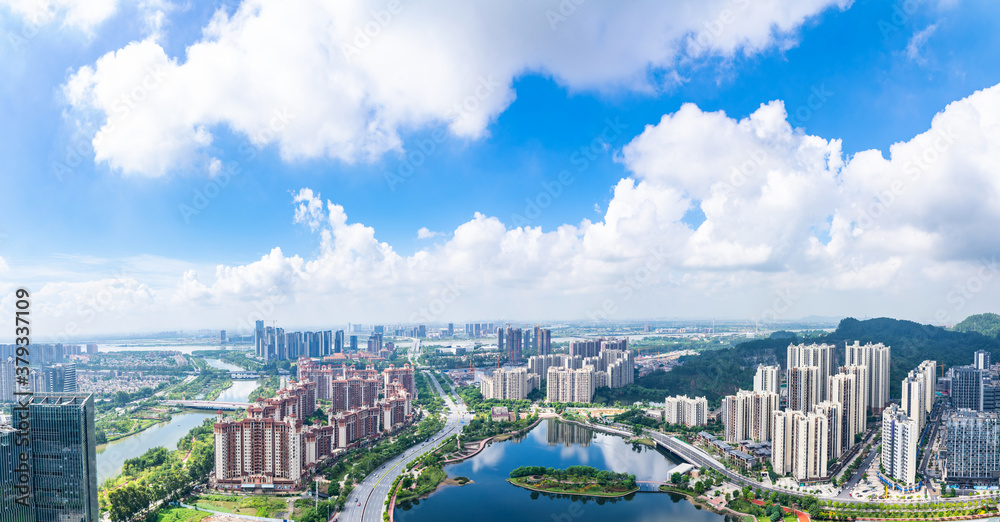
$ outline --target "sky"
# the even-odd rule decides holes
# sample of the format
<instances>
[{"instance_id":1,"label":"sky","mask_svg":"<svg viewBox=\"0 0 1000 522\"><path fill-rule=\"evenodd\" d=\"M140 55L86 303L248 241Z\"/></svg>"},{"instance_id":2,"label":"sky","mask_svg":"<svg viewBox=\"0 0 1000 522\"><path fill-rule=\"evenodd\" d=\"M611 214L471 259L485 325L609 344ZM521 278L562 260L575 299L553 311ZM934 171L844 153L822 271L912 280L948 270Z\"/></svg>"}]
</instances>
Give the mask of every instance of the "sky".
<instances>
[{"instance_id":1,"label":"sky","mask_svg":"<svg viewBox=\"0 0 1000 522\"><path fill-rule=\"evenodd\" d=\"M984 1L725 0L602 2L580 0L487 2L450 0L173 2L165 0L0 0L0 177L0 313L12 315L17 287L31 290L35 335L45 339L74 339L99 334L207 328L246 330L257 318L289 328L330 327L347 323L430 323L478 321L615 321L666 318L720 318L774 323L806 316L894 317L944 325L1000 307L997 223L1000 212L1000 4Z\"/></svg>"}]
</instances>

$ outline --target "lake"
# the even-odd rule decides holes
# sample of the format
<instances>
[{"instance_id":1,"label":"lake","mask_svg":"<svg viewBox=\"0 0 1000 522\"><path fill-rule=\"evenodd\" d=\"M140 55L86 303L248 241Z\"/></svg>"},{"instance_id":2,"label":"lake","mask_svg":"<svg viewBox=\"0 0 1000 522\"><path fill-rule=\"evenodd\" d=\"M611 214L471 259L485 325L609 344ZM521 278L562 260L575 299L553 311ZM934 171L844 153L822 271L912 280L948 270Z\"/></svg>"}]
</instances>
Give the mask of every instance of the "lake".
<instances>
[{"instance_id":1,"label":"lake","mask_svg":"<svg viewBox=\"0 0 1000 522\"><path fill-rule=\"evenodd\" d=\"M463 486L445 486L427 498L396 509L394 516L397 522L435 522L441 520L475 520L479 522L504 522L534 520L550 520L558 522L679 520L698 522L706 521L721 522L728 517L697 508L680 495L641 492L614 499L606 499L542 493L519 488L506 482L511 470L521 466L541 466L563 468L573 465L585 465L603 469L634 474L638 481L666 481L669 471L681 462L662 450L627 443L622 438L548 418L523 437L493 444L472 459L444 468L450 477L467 476L474 482Z\"/></svg>"}]
</instances>

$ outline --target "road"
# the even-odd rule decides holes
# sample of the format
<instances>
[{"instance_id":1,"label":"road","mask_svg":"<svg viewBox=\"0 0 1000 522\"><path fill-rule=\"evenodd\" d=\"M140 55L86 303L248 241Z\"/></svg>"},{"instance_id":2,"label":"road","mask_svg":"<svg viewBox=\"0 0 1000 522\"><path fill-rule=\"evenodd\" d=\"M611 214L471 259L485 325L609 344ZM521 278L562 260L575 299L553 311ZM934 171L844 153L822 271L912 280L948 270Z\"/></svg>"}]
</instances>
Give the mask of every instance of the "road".
<instances>
[{"instance_id":1,"label":"road","mask_svg":"<svg viewBox=\"0 0 1000 522\"><path fill-rule=\"evenodd\" d=\"M445 426L427 442L422 442L412 447L404 453L392 459L370 475L353 490L344 509L338 519L344 522L382 522L382 512L392 484L405 469L407 463L438 445L445 438L461 431L464 420L468 418L464 404L458 405L447 395L430 372L424 371L425 378L431 382L445 401L447 408L447 418ZM418 349L420 340L416 340L414 346Z\"/></svg>"},{"instance_id":2,"label":"road","mask_svg":"<svg viewBox=\"0 0 1000 522\"><path fill-rule=\"evenodd\" d=\"M878 455L878 451L876 448L872 448L862 462L852 477L851 477L837 496L838 499L848 499L853 498L850 493L864 477L867 471L872 463Z\"/></svg>"}]
</instances>

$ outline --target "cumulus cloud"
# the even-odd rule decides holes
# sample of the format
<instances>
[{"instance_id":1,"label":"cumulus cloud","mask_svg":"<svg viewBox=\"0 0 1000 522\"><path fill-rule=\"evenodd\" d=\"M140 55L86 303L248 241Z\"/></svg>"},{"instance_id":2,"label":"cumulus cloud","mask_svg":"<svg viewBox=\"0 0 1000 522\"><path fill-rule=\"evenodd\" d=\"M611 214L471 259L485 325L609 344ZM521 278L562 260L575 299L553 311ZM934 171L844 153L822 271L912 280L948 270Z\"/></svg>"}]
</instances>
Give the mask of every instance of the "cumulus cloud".
<instances>
[{"instance_id":1,"label":"cumulus cloud","mask_svg":"<svg viewBox=\"0 0 1000 522\"><path fill-rule=\"evenodd\" d=\"M742 119L688 105L647 127L621 150L620 161L630 174L617 182L601 220L583 219L551 229L510 226L494 216L477 213L433 244L406 256L378 237L374 228L350 220L344 208L307 187L291 195L295 222L315 232L318 249L306 258L276 248L252 263L178 272L177 285L154 292L134 281L111 285L125 303L116 310L147 307L173 317L187 313L193 321L246 325L256 317L283 321L287 325L376 320L426 322L484 318L623 318L716 313L769 319L815 314L878 313L951 323L974 311L1000 306L999 294L983 290L1000 279L1000 239L993 227L1000 219L1000 179L994 172L1000 161L1000 85L950 104L934 117L928 130L883 152L874 149L846 157L838 140L812 136L790 125L782 101L770 101ZM54 284L42 289L54 298L52 311L94 301L95 286ZM706 217L697 227L686 224L684 218L695 207Z\"/></svg>"},{"instance_id":2,"label":"cumulus cloud","mask_svg":"<svg viewBox=\"0 0 1000 522\"><path fill-rule=\"evenodd\" d=\"M350 162L368 160L403 148L399 130L444 124L454 136L476 139L484 135L488 126L515 98L512 81L522 74L540 73L571 89L608 89L659 90L664 78L679 78L676 68L706 56L727 56L794 44L796 30L804 21L833 6L846 8L850 0L805 0L761 3L720 0L673 2L551 4L525 0L510 2L385 2L358 0L331 3L314 1L290 4L276 0L245 0L232 14L221 8L203 29L203 39L187 47L184 57L169 57L153 36L112 52L72 73L63 90L76 115L104 127L94 142L96 160L126 174L160 176L192 163L209 162L214 127L224 125L260 146L276 144L285 160L324 157Z\"/></svg>"},{"instance_id":3,"label":"cumulus cloud","mask_svg":"<svg viewBox=\"0 0 1000 522\"><path fill-rule=\"evenodd\" d=\"M426 227L421 227L417 233L417 239L428 239L443 235L441 232L433 231L430 230Z\"/></svg>"}]
</instances>

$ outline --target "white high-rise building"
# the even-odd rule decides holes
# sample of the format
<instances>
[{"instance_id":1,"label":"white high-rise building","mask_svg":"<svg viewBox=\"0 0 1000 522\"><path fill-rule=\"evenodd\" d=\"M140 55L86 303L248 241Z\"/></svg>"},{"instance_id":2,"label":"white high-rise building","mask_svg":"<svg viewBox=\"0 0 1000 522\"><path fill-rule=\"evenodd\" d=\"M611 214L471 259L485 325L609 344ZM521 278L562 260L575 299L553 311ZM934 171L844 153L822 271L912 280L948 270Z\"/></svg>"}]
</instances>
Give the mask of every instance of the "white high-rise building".
<instances>
[{"instance_id":1,"label":"white high-rise building","mask_svg":"<svg viewBox=\"0 0 1000 522\"><path fill-rule=\"evenodd\" d=\"M755 376L754 375L753 391L760 392L767 392L780 394L780 383L781 375L779 366L774 366L758 365Z\"/></svg>"},{"instance_id":2,"label":"white high-rise building","mask_svg":"<svg viewBox=\"0 0 1000 522\"><path fill-rule=\"evenodd\" d=\"M925 409L925 397L924 388L926 384L916 371L911 371L906 378L902 379L900 405L899 409L904 412L909 419L916 421L920 429L924 427L926 414Z\"/></svg>"},{"instance_id":3,"label":"white high-rise building","mask_svg":"<svg viewBox=\"0 0 1000 522\"><path fill-rule=\"evenodd\" d=\"M775 472L780 475L784 475L792 472L792 424L793 416L798 412L775 411L773 416L772 463L772 467Z\"/></svg>"},{"instance_id":4,"label":"white high-rise building","mask_svg":"<svg viewBox=\"0 0 1000 522\"><path fill-rule=\"evenodd\" d=\"M666 423L673 424L682 424L688 426L703 426L707 424L708 403L705 397L690 398L686 396L667 397L665 400L665 409L664 418Z\"/></svg>"},{"instance_id":5,"label":"white high-rise building","mask_svg":"<svg viewBox=\"0 0 1000 522\"><path fill-rule=\"evenodd\" d=\"M801 344L788 346L786 368L791 368L799 366L814 366L819 369L820 379L819 397L815 401L820 402L827 399L826 383L828 378L836 373L837 366L836 351L835 345L829 344L814 344L809 345Z\"/></svg>"},{"instance_id":6,"label":"white high-rise building","mask_svg":"<svg viewBox=\"0 0 1000 522\"><path fill-rule=\"evenodd\" d=\"M840 430L841 440L841 453L855 445L855 435L864 433L866 425L866 415L867 409L863 394L866 368L859 366L841 368L841 372L831 377L829 383L829 390L830 400L841 404L841 411L842 425Z\"/></svg>"},{"instance_id":7,"label":"white high-rise building","mask_svg":"<svg viewBox=\"0 0 1000 522\"><path fill-rule=\"evenodd\" d=\"M929 414L932 410L936 399L936 384L937 380L936 375L936 361L932 360L925 360L918 366L916 370L925 384L924 388L925 396L924 406L925 412Z\"/></svg>"},{"instance_id":8,"label":"white high-rise building","mask_svg":"<svg viewBox=\"0 0 1000 522\"><path fill-rule=\"evenodd\" d=\"M594 368L590 366L578 369L573 369L552 366L547 371L547 402L571 402L588 403L592 400L595 389L596 379Z\"/></svg>"},{"instance_id":9,"label":"white high-rise building","mask_svg":"<svg viewBox=\"0 0 1000 522\"><path fill-rule=\"evenodd\" d=\"M846 353L846 365L860 365L866 367L868 376L867 407L878 413L889 401L890 347L886 346L881 343L861 345L857 340L853 345L845 345Z\"/></svg>"},{"instance_id":10,"label":"white high-rise building","mask_svg":"<svg viewBox=\"0 0 1000 522\"><path fill-rule=\"evenodd\" d=\"M764 441L770 441L773 435L772 422L774 412L780 408L780 397L775 393L739 390L735 396L726 396L722 400L725 441L734 443L745 440Z\"/></svg>"},{"instance_id":11,"label":"white high-rise building","mask_svg":"<svg viewBox=\"0 0 1000 522\"><path fill-rule=\"evenodd\" d=\"M494 371L493 376L483 375L481 379L481 392L484 399L518 400L525 399L531 391L527 369L522 367L506 370L501 368Z\"/></svg>"},{"instance_id":12,"label":"white high-rise building","mask_svg":"<svg viewBox=\"0 0 1000 522\"><path fill-rule=\"evenodd\" d=\"M794 412L793 417L793 463L792 476L799 481L803 481L822 478L827 476L827 463L829 459L827 452L828 430L827 417L816 413L808 413Z\"/></svg>"},{"instance_id":13,"label":"white high-rise building","mask_svg":"<svg viewBox=\"0 0 1000 522\"><path fill-rule=\"evenodd\" d=\"M775 472L781 475L791 473L796 480L802 481L822 478L827 475L827 470L829 435L826 415L811 412L807 413L796 411L779 411L774 413L774 439L772 443L772 466Z\"/></svg>"},{"instance_id":14,"label":"white high-rise building","mask_svg":"<svg viewBox=\"0 0 1000 522\"><path fill-rule=\"evenodd\" d=\"M894 404L883 410L881 463L883 468L888 475L898 482L905 485L912 485L916 483L917 456L917 443L920 435L920 429L916 420L906 416L908 415Z\"/></svg>"},{"instance_id":15,"label":"white high-rise building","mask_svg":"<svg viewBox=\"0 0 1000 522\"><path fill-rule=\"evenodd\" d=\"M788 368L787 383L788 396L787 409L793 411L809 412L817 403L821 402L821 391L827 380L821 376L820 368L816 366L797 366Z\"/></svg>"},{"instance_id":16,"label":"white high-rise building","mask_svg":"<svg viewBox=\"0 0 1000 522\"><path fill-rule=\"evenodd\" d=\"M828 437L827 438L827 454L830 459L839 458L842 453L843 447L843 439L842 435L843 421L843 411L840 403L833 401L822 401L814 407L814 412L827 418Z\"/></svg>"}]
</instances>

